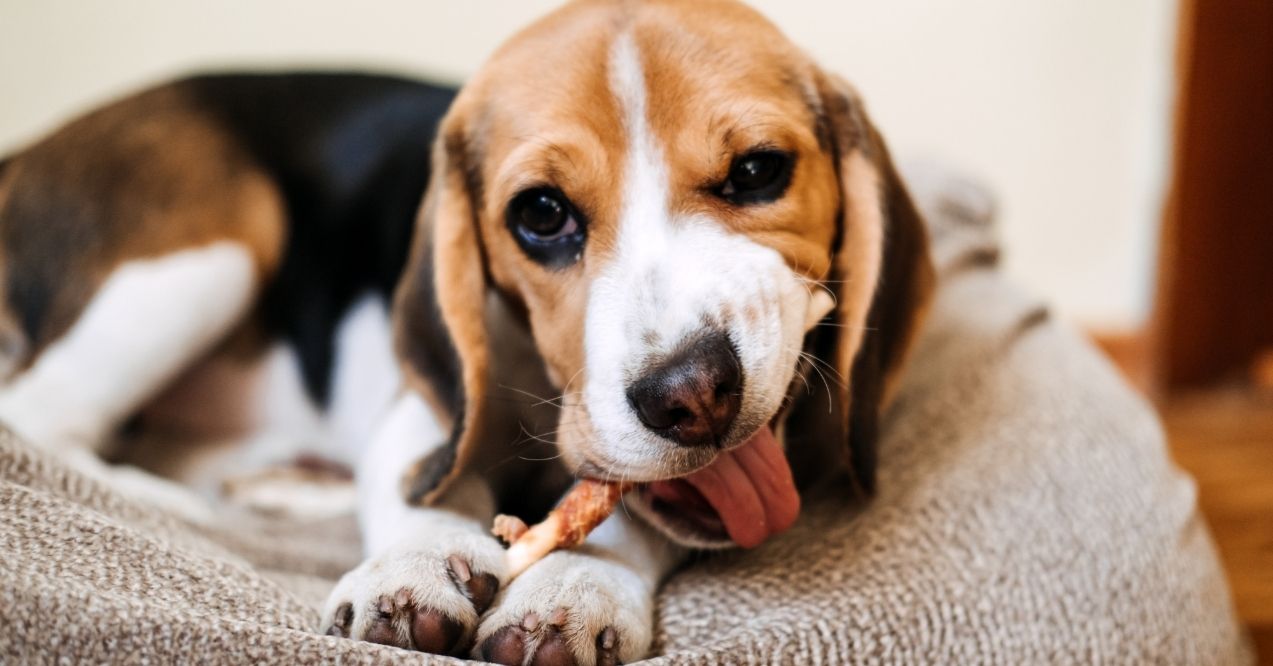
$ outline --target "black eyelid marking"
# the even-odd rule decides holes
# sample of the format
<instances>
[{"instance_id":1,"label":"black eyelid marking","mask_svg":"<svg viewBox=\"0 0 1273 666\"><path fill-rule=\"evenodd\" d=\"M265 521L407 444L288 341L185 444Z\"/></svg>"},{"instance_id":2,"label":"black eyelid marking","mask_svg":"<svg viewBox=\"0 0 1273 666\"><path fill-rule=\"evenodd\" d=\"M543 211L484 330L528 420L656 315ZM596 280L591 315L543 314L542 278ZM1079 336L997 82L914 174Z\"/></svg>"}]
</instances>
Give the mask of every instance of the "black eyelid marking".
<instances>
[{"instance_id":1,"label":"black eyelid marking","mask_svg":"<svg viewBox=\"0 0 1273 666\"><path fill-rule=\"evenodd\" d=\"M583 249L587 234L588 220L573 202L557 187L550 185L533 185L522 189L512 196L506 206L505 223L508 230L527 257L551 270L565 269L579 262L583 256ZM527 225L526 207L533 204L542 206L531 216L552 210L552 204L546 210L542 205L546 200L564 210L561 233L544 233L545 229L534 229Z\"/></svg>"},{"instance_id":2,"label":"black eyelid marking","mask_svg":"<svg viewBox=\"0 0 1273 666\"><path fill-rule=\"evenodd\" d=\"M796 164L796 154L767 144L760 144L739 154L731 161L729 172L724 179L708 188L712 194L736 206L744 206L770 203L779 199L784 195L790 183ZM767 160L771 162L760 166L772 168L773 172L771 176L760 183L735 183L739 176L755 177L755 174L740 173L740 169L747 164L749 160Z\"/></svg>"}]
</instances>

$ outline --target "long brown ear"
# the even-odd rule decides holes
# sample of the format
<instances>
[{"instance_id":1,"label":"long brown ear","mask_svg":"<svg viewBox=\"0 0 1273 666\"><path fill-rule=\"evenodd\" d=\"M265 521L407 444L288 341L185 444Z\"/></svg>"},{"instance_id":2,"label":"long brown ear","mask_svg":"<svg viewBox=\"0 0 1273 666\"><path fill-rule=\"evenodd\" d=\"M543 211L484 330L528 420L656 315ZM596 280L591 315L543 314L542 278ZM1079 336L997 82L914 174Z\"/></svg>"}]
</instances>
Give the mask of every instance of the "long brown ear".
<instances>
[{"instance_id":1,"label":"long brown ear","mask_svg":"<svg viewBox=\"0 0 1273 666\"><path fill-rule=\"evenodd\" d=\"M826 76L819 83L823 130L836 159L841 191L841 221L830 281L838 301L827 325L816 327L807 342L815 355L844 379L841 385L827 388L831 405L808 399L791 415L789 430L803 441L788 447L804 464L797 471L807 485L819 471L847 466L857 489L864 494L873 492L880 418L931 297L936 278L929 256L927 230L892 162L882 138L869 121L859 98L846 83Z\"/></svg>"},{"instance_id":2,"label":"long brown ear","mask_svg":"<svg viewBox=\"0 0 1273 666\"><path fill-rule=\"evenodd\" d=\"M407 390L418 392L451 421L449 441L418 462L404 477L404 492L409 502L420 504L434 503L471 460L483 420L483 401L490 355L483 313L487 288L485 265L474 207L480 196L480 183L471 167L472 159L462 124L454 111L443 122L433 153L432 177L419 214L411 254L397 289L394 305L395 342Z\"/></svg>"}]
</instances>

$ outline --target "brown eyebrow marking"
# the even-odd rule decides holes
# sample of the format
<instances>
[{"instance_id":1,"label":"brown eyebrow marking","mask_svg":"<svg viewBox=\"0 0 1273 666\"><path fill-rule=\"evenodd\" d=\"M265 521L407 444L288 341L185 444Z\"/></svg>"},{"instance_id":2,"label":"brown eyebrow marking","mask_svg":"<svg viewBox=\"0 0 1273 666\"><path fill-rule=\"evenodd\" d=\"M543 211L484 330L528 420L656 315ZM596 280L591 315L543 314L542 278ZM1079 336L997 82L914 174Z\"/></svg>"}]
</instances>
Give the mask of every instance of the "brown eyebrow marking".
<instances>
[{"instance_id":1,"label":"brown eyebrow marking","mask_svg":"<svg viewBox=\"0 0 1273 666\"><path fill-rule=\"evenodd\" d=\"M519 141L532 142L544 148L547 153L560 156L561 160L573 168L578 168L573 157L568 150L555 141L534 135L526 135L518 137Z\"/></svg>"}]
</instances>

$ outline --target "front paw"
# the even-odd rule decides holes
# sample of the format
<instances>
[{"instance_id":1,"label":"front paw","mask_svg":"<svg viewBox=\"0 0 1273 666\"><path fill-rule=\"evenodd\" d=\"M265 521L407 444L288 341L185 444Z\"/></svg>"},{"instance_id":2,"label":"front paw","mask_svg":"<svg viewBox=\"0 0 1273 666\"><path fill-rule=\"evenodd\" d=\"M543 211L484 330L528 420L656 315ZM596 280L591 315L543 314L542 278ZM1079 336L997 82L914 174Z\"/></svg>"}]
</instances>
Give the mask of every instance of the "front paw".
<instances>
[{"instance_id":1,"label":"front paw","mask_svg":"<svg viewBox=\"0 0 1273 666\"><path fill-rule=\"evenodd\" d=\"M628 567L616 561L584 552L557 551L551 554L527 570L508 587L495 610L483 620L478 632L474 656L483 660L503 664L533 664L537 666L581 664L609 665L636 660L646 655L652 639L653 619L653 588Z\"/></svg>"},{"instance_id":2,"label":"front paw","mask_svg":"<svg viewBox=\"0 0 1273 666\"><path fill-rule=\"evenodd\" d=\"M321 626L329 634L437 654L455 654L464 651L471 642L478 619L490 606L504 578L503 550L492 538L464 535L456 539L438 538L423 544L402 545L369 559L343 577L329 597Z\"/></svg>"}]
</instances>

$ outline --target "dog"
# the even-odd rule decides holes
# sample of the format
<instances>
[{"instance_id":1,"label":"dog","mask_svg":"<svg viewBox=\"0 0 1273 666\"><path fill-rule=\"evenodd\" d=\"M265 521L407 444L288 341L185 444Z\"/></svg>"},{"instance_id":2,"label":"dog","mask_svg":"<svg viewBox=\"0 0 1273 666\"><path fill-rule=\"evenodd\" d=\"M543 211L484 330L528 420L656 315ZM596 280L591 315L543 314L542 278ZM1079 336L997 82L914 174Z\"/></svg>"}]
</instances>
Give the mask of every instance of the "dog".
<instances>
[{"instance_id":1,"label":"dog","mask_svg":"<svg viewBox=\"0 0 1273 666\"><path fill-rule=\"evenodd\" d=\"M509 664L608 664L639 659L651 649L657 585L694 550L757 546L795 521L802 491L825 484L867 497L873 489L878 426L935 284L923 224L856 92L820 68L757 12L730 0L584 0L567 4L508 40L458 93L418 88L418 107L357 88L349 77L199 79L158 89L86 117L11 159L0 173L0 240L7 297L2 338L16 375L0 397L0 417L34 442L66 452L91 450L198 362L262 348L269 339L289 342L311 401L334 413L359 413L366 427L345 429L367 558L338 582L326 604L320 629L334 635ZM623 505L575 550L553 552L510 582L500 545L487 531L497 510L536 519L565 491L574 476L636 483ZM341 358L343 332L370 292L367 320L384 329L380 390L340 390L363 364ZM337 100L295 95L322 80ZM384 396L350 409L334 398Z\"/></svg>"}]
</instances>

